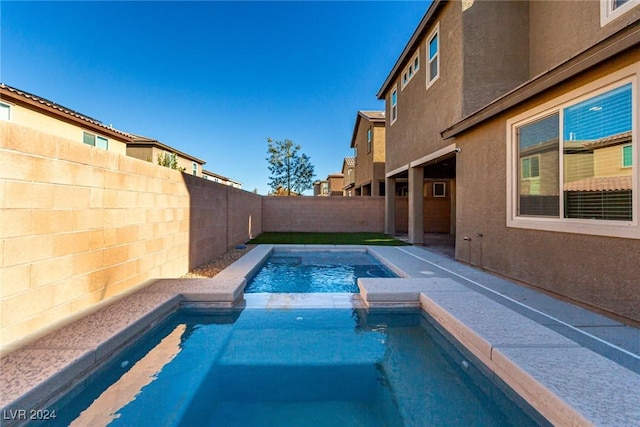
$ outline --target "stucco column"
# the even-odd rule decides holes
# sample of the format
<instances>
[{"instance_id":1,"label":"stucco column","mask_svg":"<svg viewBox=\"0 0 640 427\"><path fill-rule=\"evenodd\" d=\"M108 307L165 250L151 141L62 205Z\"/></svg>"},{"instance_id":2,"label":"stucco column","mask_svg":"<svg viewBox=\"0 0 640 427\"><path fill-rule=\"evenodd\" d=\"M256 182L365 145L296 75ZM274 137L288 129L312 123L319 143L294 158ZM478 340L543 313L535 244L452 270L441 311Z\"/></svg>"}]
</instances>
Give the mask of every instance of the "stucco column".
<instances>
[{"instance_id":1,"label":"stucco column","mask_svg":"<svg viewBox=\"0 0 640 427\"><path fill-rule=\"evenodd\" d=\"M424 172L422 167L409 167L408 221L409 242L413 244L424 244L423 208L423 192Z\"/></svg>"},{"instance_id":2,"label":"stucco column","mask_svg":"<svg viewBox=\"0 0 640 427\"><path fill-rule=\"evenodd\" d=\"M379 182L374 179L372 179L371 186L371 196L380 196L379 186L380 186Z\"/></svg>"},{"instance_id":3,"label":"stucco column","mask_svg":"<svg viewBox=\"0 0 640 427\"><path fill-rule=\"evenodd\" d=\"M396 182L396 178L386 178L385 205L385 233L391 235L396 234L395 225L396 209L395 204Z\"/></svg>"}]
</instances>

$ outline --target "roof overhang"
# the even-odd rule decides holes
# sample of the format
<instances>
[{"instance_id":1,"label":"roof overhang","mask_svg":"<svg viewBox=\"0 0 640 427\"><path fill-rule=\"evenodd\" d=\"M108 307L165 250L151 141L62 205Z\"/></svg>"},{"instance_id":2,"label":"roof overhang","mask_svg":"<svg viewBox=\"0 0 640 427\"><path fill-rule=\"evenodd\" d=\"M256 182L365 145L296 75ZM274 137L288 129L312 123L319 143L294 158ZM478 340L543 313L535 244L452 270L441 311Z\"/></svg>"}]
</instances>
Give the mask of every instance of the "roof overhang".
<instances>
[{"instance_id":1,"label":"roof overhang","mask_svg":"<svg viewBox=\"0 0 640 427\"><path fill-rule=\"evenodd\" d=\"M174 153L179 156L195 162L202 165L207 163L205 161L176 149L161 142L153 139L141 136L134 136L132 141L127 143L128 147L152 147L158 148L167 152Z\"/></svg>"},{"instance_id":2,"label":"roof overhang","mask_svg":"<svg viewBox=\"0 0 640 427\"><path fill-rule=\"evenodd\" d=\"M376 113L380 114L381 112L382 117L374 117L368 114L367 115L367 111L358 111L351 140L350 147L355 149L356 139L360 122L363 119L367 120L372 123L385 123L384 111L373 111L370 113Z\"/></svg>"},{"instance_id":3,"label":"roof overhang","mask_svg":"<svg viewBox=\"0 0 640 427\"><path fill-rule=\"evenodd\" d=\"M444 4L446 0L434 0L430 5L421 21L408 42L394 66L376 95L378 99L384 99L385 94L388 90L389 86L395 81L397 76L401 71L407 59L413 55L417 48L417 46L426 35L425 33L430 30L430 26L434 20L437 12Z\"/></svg>"}]
</instances>

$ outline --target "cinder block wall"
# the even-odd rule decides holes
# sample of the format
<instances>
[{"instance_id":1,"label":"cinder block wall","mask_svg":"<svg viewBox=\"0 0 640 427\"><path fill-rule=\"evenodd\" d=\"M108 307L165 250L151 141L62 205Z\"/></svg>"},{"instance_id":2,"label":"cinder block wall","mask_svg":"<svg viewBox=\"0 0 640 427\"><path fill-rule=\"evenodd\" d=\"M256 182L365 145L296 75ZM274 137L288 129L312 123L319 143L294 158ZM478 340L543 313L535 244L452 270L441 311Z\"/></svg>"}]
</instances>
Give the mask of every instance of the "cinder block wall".
<instances>
[{"instance_id":1,"label":"cinder block wall","mask_svg":"<svg viewBox=\"0 0 640 427\"><path fill-rule=\"evenodd\" d=\"M253 235L261 233L261 196L194 177L146 162L45 134L3 121L0 127L0 340L4 350L31 333L63 321L112 297L132 289L149 278L181 276L190 269L222 253L235 244L246 241L249 235L248 223L251 216Z\"/></svg>"},{"instance_id":2,"label":"cinder block wall","mask_svg":"<svg viewBox=\"0 0 640 427\"><path fill-rule=\"evenodd\" d=\"M263 198L263 216L262 221L263 231L270 232L384 232L384 197L278 197L272 196Z\"/></svg>"}]
</instances>

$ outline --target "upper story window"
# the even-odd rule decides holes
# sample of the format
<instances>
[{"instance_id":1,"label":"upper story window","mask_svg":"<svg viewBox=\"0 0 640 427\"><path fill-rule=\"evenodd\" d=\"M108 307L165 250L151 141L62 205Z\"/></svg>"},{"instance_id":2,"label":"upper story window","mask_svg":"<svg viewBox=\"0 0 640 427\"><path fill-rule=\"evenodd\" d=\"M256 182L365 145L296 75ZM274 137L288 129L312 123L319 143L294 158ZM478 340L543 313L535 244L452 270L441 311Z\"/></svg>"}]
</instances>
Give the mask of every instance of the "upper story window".
<instances>
[{"instance_id":1,"label":"upper story window","mask_svg":"<svg viewBox=\"0 0 640 427\"><path fill-rule=\"evenodd\" d=\"M622 147L622 166L623 168L627 168L632 167L633 162L632 159L632 152L633 152L631 143Z\"/></svg>"},{"instance_id":2,"label":"upper story window","mask_svg":"<svg viewBox=\"0 0 640 427\"><path fill-rule=\"evenodd\" d=\"M11 119L11 105L1 102L0 103L0 120L10 121Z\"/></svg>"},{"instance_id":3,"label":"upper story window","mask_svg":"<svg viewBox=\"0 0 640 427\"><path fill-rule=\"evenodd\" d=\"M600 0L601 8L601 27L611 22L624 14L629 11L633 8L640 5L640 0Z\"/></svg>"},{"instance_id":4,"label":"upper story window","mask_svg":"<svg viewBox=\"0 0 640 427\"><path fill-rule=\"evenodd\" d=\"M438 78L440 73L439 42L439 24L438 24L428 38L428 45L427 45L429 65L429 70L427 74L427 87L433 84Z\"/></svg>"},{"instance_id":5,"label":"upper story window","mask_svg":"<svg viewBox=\"0 0 640 427\"><path fill-rule=\"evenodd\" d=\"M370 126L367 132L367 153L371 153L372 142L373 136L373 130Z\"/></svg>"},{"instance_id":6,"label":"upper story window","mask_svg":"<svg viewBox=\"0 0 640 427\"><path fill-rule=\"evenodd\" d=\"M638 143L635 137L638 125L633 99L638 96L634 77L620 80L612 84L590 84L587 91L579 89L564 96L556 103L548 103L546 107L526 113L508 121L508 151L511 164L508 170L508 226L612 236L640 238L638 196L634 189L638 184L638 170L634 165L638 155Z\"/></svg>"},{"instance_id":7,"label":"upper story window","mask_svg":"<svg viewBox=\"0 0 640 427\"><path fill-rule=\"evenodd\" d=\"M192 165L192 174L195 176L197 176L198 167L197 163L193 162Z\"/></svg>"},{"instance_id":8,"label":"upper story window","mask_svg":"<svg viewBox=\"0 0 640 427\"><path fill-rule=\"evenodd\" d=\"M83 132L83 142L88 145L94 146L103 149L108 150L108 139L97 135L86 132Z\"/></svg>"},{"instance_id":9,"label":"upper story window","mask_svg":"<svg viewBox=\"0 0 640 427\"><path fill-rule=\"evenodd\" d=\"M391 95L391 124L393 124L397 119L397 88L394 88Z\"/></svg>"},{"instance_id":10,"label":"upper story window","mask_svg":"<svg viewBox=\"0 0 640 427\"><path fill-rule=\"evenodd\" d=\"M419 51L418 51L411 60L408 66L404 70L402 74L402 90L407 85L418 71L420 66Z\"/></svg>"}]
</instances>

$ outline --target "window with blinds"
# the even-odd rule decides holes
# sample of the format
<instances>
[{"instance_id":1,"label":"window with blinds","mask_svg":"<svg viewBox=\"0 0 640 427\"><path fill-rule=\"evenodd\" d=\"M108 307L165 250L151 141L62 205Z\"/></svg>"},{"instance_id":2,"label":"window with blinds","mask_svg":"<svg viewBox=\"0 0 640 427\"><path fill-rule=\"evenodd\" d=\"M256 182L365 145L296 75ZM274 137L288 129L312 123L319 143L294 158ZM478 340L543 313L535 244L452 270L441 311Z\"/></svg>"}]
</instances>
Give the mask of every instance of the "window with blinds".
<instances>
[{"instance_id":1,"label":"window with blinds","mask_svg":"<svg viewBox=\"0 0 640 427\"><path fill-rule=\"evenodd\" d=\"M545 117L517 127L518 179L518 216L541 216L596 220L633 221L633 206L634 144L632 140L633 114L632 109L632 84L628 83L582 101L563 106Z\"/></svg>"}]
</instances>

